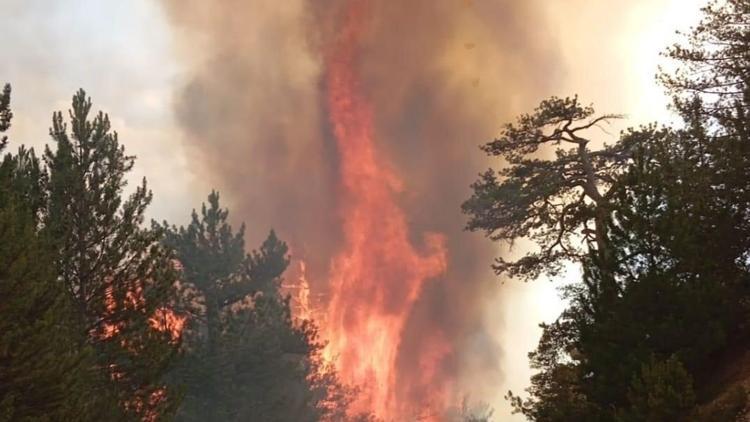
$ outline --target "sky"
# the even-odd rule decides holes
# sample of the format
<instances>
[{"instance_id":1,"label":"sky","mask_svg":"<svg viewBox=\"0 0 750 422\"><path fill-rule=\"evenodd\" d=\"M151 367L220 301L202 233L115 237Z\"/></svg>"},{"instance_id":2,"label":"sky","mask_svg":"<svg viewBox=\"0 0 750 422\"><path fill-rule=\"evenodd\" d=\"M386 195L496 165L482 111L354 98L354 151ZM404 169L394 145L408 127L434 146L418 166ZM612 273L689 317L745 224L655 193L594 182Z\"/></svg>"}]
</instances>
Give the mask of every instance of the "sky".
<instances>
[{"instance_id":1,"label":"sky","mask_svg":"<svg viewBox=\"0 0 750 422\"><path fill-rule=\"evenodd\" d=\"M67 110L73 92L83 87L92 98L95 107L108 113L128 152L138 157L131 181L146 177L155 195L150 217L181 224L217 182L206 175L203 163L196 162L195 144L184 140L192 136L181 120L179 103L185 101L184 90L194 77L194 66L211 47L212 39L196 37L188 27L173 24L174 12L158 0L88 0L1 0L5 17L0 32L5 39L0 80L12 83L14 120L10 133L11 147L22 143L39 149L49 142L48 129L53 110ZM478 96L493 98L492 102L510 102L515 110L549 96L578 93L583 102L592 102L600 112L627 114L627 119L603 138L612 138L625 126L672 119L666 108L668 102L653 78L661 61L659 54L674 37L674 30L694 25L702 0L535 0L536 15L526 16L527 21L513 23L544 40L533 66L548 67L551 81L527 81L537 98L503 97L493 90L503 82L493 83L491 73L482 74ZM496 358L503 375L492 387L496 393L480 397L494 407L499 420L522 420L507 416L509 409L502 397L509 388L519 393L528 383L527 353L534 348L539 335L538 322L554 320L563 307L555 288L566 280L540 280L534 283L498 282L484 302L480 317L503 349ZM445 56L457 73L483 67L482 59ZM268 16L296 13L288 4ZM226 200L242 209L241 199L230 195ZM265 9L279 3L256 0ZM503 122L489 115L485 118L499 127ZM315 66L298 58L294 66ZM254 48L252 42L236 44L241 48ZM221 144L199 146L204 149L221 148ZM576 270L572 268L567 277L575 280ZM475 146L490 139L476 139ZM538 68L532 74L545 74Z\"/></svg>"},{"instance_id":2,"label":"sky","mask_svg":"<svg viewBox=\"0 0 750 422\"><path fill-rule=\"evenodd\" d=\"M190 208L202 198L207 188L194 180L181 146L179 131L174 122L171 103L174 89L180 82L180 64L173 52L172 34L166 25L160 4L147 0L118 1L50 0L2 0L5 18L0 31L7 42L0 78L12 84L13 125L10 134L12 145L32 145L39 151L50 142L48 132L53 111L67 111L74 92L82 87L91 96L95 109L109 113L114 128L130 154L137 156L137 165L130 179L135 183L146 176L156 198L151 209L153 218L174 220L186 218Z\"/></svg>"}]
</instances>

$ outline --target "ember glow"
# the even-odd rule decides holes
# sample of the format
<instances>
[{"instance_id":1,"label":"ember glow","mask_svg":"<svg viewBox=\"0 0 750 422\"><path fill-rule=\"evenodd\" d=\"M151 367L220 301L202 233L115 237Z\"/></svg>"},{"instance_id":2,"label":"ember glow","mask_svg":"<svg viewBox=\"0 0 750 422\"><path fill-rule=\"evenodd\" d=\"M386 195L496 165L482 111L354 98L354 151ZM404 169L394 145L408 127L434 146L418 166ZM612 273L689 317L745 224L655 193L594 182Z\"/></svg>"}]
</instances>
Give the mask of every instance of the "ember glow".
<instances>
[{"instance_id":1,"label":"ember glow","mask_svg":"<svg viewBox=\"0 0 750 422\"><path fill-rule=\"evenodd\" d=\"M138 309L142 308L144 302L143 299L142 287L138 286L132 291L126 293L125 300L120 303L116 300L110 287L105 290L105 311L102 317L102 322L90 333L95 337L101 339L109 339L121 332L124 321L111 322L109 319L120 307ZM168 307L160 307L155 310L153 314L148 319L149 325L155 330L170 334L172 341L179 341L182 335L187 320L187 316L181 315L174 310Z\"/></svg>"},{"instance_id":2,"label":"ember glow","mask_svg":"<svg viewBox=\"0 0 750 422\"><path fill-rule=\"evenodd\" d=\"M168 308L158 308L153 316L149 318L150 325L156 330L170 333L172 340L177 341L181 338L185 325L187 321L187 317L183 315L180 315L173 310Z\"/></svg>"},{"instance_id":3,"label":"ember glow","mask_svg":"<svg viewBox=\"0 0 750 422\"><path fill-rule=\"evenodd\" d=\"M410 243L407 220L395 197L401 191L402 183L377 147L377 135L374 130L372 109L361 91L354 69L354 57L357 53L367 11L366 2L353 0L345 13L345 21L326 61L326 73L329 113L341 160L341 205L339 211L343 221L345 240L342 251L333 258L330 271L330 298L325 329L329 342L327 354L335 359L343 379L363 389L359 410L371 410L381 417L398 420L423 411L401 402L395 392L396 386L418 382L435 385L435 395L443 394L440 383L433 383L434 366L450 348L443 340L433 344L429 335L425 336L421 365L424 379L401 379L395 367L405 323L425 283L446 270L446 254L443 235L429 233L424 236L422 251ZM434 402L442 402L444 397L434 397Z\"/></svg>"}]
</instances>

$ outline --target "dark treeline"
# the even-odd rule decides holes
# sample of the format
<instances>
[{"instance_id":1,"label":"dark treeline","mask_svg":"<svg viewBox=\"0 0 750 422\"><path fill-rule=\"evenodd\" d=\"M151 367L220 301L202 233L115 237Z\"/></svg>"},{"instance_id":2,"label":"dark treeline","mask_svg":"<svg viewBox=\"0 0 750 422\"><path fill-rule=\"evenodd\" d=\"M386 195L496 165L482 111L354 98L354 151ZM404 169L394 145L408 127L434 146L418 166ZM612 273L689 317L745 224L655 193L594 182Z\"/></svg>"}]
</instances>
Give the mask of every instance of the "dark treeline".
<instances>
[{"instance_id":1,"label":"dark treeline","mask_svg":"<svg viewBox=\"0 0 750 422\"><path fill-rule=\"evenodd\" d=\"M677 72L660 74L659 80L673 97L673 110L683 119L679 127L652 125L624 131L616 143L605 146L595 138L598 128L618 115L600 115L574 97L546 99L535 111L506 126L498 139L482 147L489 155L501 158L506 166L498 172L488 171L473 185L474 194L464 205L469 229L483 231L493 240L506 241L529 237L539 247L515 261L498 259L494 266L497 273L528 280L543 274L558 275L566 263L579 263L583 269L582 280L563 288L569 306L555 322L543 326L543 334L537 349L529 355L533 367L539 371L532 379L527 398L508 393L516 411L535 421L732 421L747 410L747 374L741 370L749 362L750 272L750 3L746 0L714 1L703 10L703 21L688 34L685 42L669 48L665 55L678 65Z\"/></svg>"}]
</instances>

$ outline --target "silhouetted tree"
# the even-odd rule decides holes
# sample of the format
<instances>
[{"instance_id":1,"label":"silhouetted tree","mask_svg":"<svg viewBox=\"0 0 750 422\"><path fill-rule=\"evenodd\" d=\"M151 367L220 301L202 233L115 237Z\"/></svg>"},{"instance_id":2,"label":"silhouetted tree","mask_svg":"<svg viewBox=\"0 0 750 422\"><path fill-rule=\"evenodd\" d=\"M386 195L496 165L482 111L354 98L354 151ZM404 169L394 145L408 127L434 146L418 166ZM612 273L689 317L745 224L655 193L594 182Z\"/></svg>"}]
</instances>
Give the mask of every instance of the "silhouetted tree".
<instances>
[{"instance_id":1,"label":"silhouetted tree","mask_svg":"<svg viewBox=\"0 0 750 422\"><path fill-rule=\"evenodd\" d=\"M711 129L725 133L733 132L746 138L750 122L747 104L750 104L750 75L747 71L750 66L750 54L748 50L750 43L750 29L747 24L750 13L750 4L744 0L711 0L707 6L702 9L703 16L699 24L688 33L686 41L676 43L666 51L666 56L679 64L674 72L662 71L659 76L660 80L673 96L675 109L682 114L691 114L696 110L693 103L697 97L701 99L700 115L718 124Z\"/></svg>"},{"instance_id":2,"label":"silhouetted tree","mask_svg":"<svg viewBox=\"0 0 750 422\"><path fill-rule=\"evenodd\" d=\"M586 252L582 245L587 246L603 257L608 254L608 203L610 199L608 188L617 172L625 165L627 158L626 145L619 144L592 150L588 131L619 116L613 115L596 116L591 107L581 105L577 97L561 99L554 97L542 102L534 113L520 116L516 124L506 124L499 138L481 147L487 154L502 158L506 165L498 171L487 170L473 186L474 195L462 205L464 212L469 215L468 230L482 230L492 239L511 243L522 238L529 238L537 243L540 248L538 252L530 252L516 262L508 262L500 257L494 266L497 273L531 279L542 273L557 274L563 261L580 259ZM555 147L553 160L533 157L549 151L548 147Z\"/></svg>"},{"instance_id":3,"label":"silhouetted tree","mask_svg":"<svg viewBox=\"0 0 750 422\"><path fill-rule=\"evenodd\" d=\"M536 351L530 354L532 366L539 371L532 379L528 400L508 394L516 410L537 421L581 420L606 421L717 420L718 415L692 411L695 403L711 397L706 387L707 375L724 351L747 342L747 300L750 296L748 179L747 99L746 89L749 16L746 1L712 2L701 25L693 31L690 47L673 47L668 54L684 63L687 70L662 78L672 95L685 127L673 129L649 126L623 132L618 143L610 148L623 152L620 163L598 185L606 188L606 236L609 253L603 257L597 244L579 258L584 270L583 280L564 289L570 305L556 322L543 326L544 333ZM526 173L512 175L520 188L504 201L513 202L526 195ZM496 213L509 208L489 201L481 206ZM531 230L550 225L543 216ZM606 286L616 285L613 295ZM502 202L499 192L493 199Z\"/></svg>"}]
</instances>

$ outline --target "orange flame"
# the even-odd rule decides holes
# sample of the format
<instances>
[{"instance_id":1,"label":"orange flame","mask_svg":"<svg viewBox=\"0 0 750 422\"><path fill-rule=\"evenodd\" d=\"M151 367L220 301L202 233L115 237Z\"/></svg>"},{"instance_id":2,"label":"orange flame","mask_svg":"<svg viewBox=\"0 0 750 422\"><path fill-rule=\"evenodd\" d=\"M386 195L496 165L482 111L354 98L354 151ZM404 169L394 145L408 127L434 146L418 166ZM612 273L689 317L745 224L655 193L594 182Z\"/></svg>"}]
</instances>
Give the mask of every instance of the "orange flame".
<instances>
[{"instance_id":1,"label":"orange flame","mask_svg":"<svg viewBox=\"0 0 750 422\"><path fill-rule=\"evenodd\" d=\"M291 268L291 278L294 282L286 283L282 284L282 292L290 296L291 302L291 308L292 314L297 321L307 321L315 319L313 313L310 296L311 292L310 285L307 278L306 264L304 260L299 260L295 268Z\"/></svg>"},{"instance_id":2,"label":"orange flame","mask_svg":"<svg viewBox=\"0 0 750 422\"><path fill-rule=\"evenodd\" d=\"M174 310L167 307L161 307L156 310L154 315L149 318L149 322L152 328L163 332L167 332L171 335L172 341L178 341L181 337L187 320L187 316L178 314Z\"/></svg>"},{"instance_id":3,"label":"orange flame","mask_svg":"<svg viewBox=\"0 0 750 422\"><path fill-rule=\"evenodd\" d=\"M337 142L341 163L342 214L345 243L344 249L331 261L330 276L331 290L325 329L329 342L326 355L334 358L343 379L362 388L362 396L357 410L369 410L388 420L402 420L415 410L394 392L404 380L399 379L396 369L396 361L405 323L426 281L443 273L446 268L446 255L443 235L425 234L425 251L421 252L410 242L407 220L396 200L396 195L403 190L401 179L387 165L376 147L372 108L359 88L359 82L354 69L355 54L364 30L365 1L350 1L345 20L326 62L330 119ZM423 364L432 366L444 350L433 350ZM435 368L423 368L429 373Z\"/></svg>"},{"instance_id":4,"label":"orange flame","mask_svg":"<svg viewBox=\"0 0 750 422\"><path fill-rule=\"evenodd\" d=\"M142 307L144 300L141 286L134 287L134 290L126 292L125 302L118 304L114 297L111 285L104 290L105 300L105 313L101 316L105 322L100 326L93 329L92 335L100 339L108 339L118 335L122 328L123 322L111 322L105 320L118 311L118 306L123 307L130 307L137 309ZM153 314L148 319L150 327L158 331L169 333L171 337L172 341L177 341L181 338L188 316L179 314L169 307L164 306L156 309Z\"/></svg>"}]
</instances>

